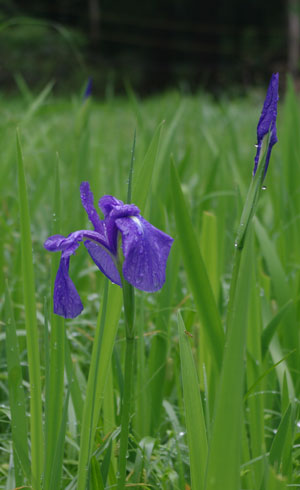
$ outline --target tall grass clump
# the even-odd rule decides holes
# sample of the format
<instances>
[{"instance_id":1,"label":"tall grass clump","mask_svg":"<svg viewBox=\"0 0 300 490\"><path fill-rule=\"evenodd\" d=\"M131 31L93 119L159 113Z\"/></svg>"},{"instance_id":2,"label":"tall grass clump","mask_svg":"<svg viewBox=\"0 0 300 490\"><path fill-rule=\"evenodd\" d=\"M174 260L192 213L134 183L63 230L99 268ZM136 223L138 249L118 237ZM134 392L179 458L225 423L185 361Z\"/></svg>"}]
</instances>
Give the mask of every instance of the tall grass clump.
<instances>
[{"instance_id":1,"label":"tall grass clump","mask_svg":"<svg viewBox=\"0 0 300 490\"><path fill-rule=\"evenodd\" d=\"M299 100L289 79L285 91L281 90L277 124L278 142L274 148L275 108L267 124L258 125L258 149L253 148L264 92L252 92L245 98L212 100L207 94L187 95L171 92L140 101L128 87L128 97L98 101L91 99L90 83L83 97L56 99L49 84L37 97L28 90L26 98L3 98L0 139L2 143L0 241L1 346L1 427L0 488L65 489L154 488L166 490L280 490L300 487L299 458L299 242L300 123ZM94 211L93 196L106 196L101 205L106 218ZM118 275L110 262L101 262L103 249L110 256ZM269 113L268 95L262 116ZM120 214L111 220L111 210ZM256 151L260 155L253 170ZM153 286L143 287L147 278ZM113 236L109 244L103 238Z\"/></svg>"}]
</instances>

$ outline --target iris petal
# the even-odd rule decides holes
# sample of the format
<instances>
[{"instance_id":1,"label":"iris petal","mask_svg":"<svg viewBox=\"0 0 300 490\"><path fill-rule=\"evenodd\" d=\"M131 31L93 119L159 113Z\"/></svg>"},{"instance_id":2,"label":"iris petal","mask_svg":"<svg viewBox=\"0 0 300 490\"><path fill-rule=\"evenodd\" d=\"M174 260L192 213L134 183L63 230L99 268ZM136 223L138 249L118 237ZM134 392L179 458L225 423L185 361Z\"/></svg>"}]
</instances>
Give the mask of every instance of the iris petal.
<instances>
[{"instance_id":1,"label":"iris petal","mask_svg":"<svg viewBox=\"0 0 300 490\"><path fill-rule=\"evenodd\" d=\"M100 270L104 273L106 277L112 281L112 282L121 286L121 279L118 271L110 254L106 252L104 248L97 244L93 242L86 240L84 244L88 251L92 259Z\"/></svg>"},{"instance_id":2,"label":"iris petal","mask_svg":"<svg viewBox=\"0 0 300 490\"><path fill-rule=\"evenodd\" d=\"M117 206L123 206L124 204L122 201L110 195L105 195L100 199L98 203L99 207L103 213L105 218L108 216L111 211L111 210Z\"/></svg>"},{"instance_id":3,"label":"iris petal","mask_svg":"<svg viewBox=\"0 0 300 490\"><path fill-rule=\"evenodd\" d=\"M67 238L61 235L52 235L54 236L50 236L44 243L44 247L49 251L58 251L62 250L61 246L62 244L66 239Z\"/></svg>"},{"instance_id":4,"label":"iris petal","mask_svg":"<svg viewBox=\"0 0 300 490\"><path fill-rule=\"evenodd\" d=\"M70 258L68 257L66 258L62 256L59 267L56 277L54 287L54 295L53 299L54 305L54 313L70 319L74 318L80 314L83 309L82 303L78 293L72 281L69 276L69 264Z\"/></svg>"},{"instance_id":5,"label":"iris petal","mask_svg":"<svg viewBox=\"0 0 300 490\"><path fill-rule=\"evenodd\" d=\"M82 182L80 186L80 191L81 201L84 208L87 213L89 219L93 225L96 231L102 234L103 234L103 224L100 219L98 214L94 206L94 201L93 194L90 189L89 183L87 182Z\"/></svg>"},{"instance_id":6,"label":"iris petal","mask_svg":"<svg viewBox=\"0 0 300 490\"><path fill-rule=\"evenodd\" d=\"M141 290L149 292L154 292L160 289L163 285L165 281L165 272L167 259L169 254L173 239L153 226L140 216L134 217L118 218L115 223L122 234L122 248L124 256L123 271L124 278L135 287Z\"/></svg>"},{"instance_id":7,"label":"iris petal","mask_svg":"<svg viewBox=\"0 0 300 490\"><path fill-rule=\"evenodd\" d=\"M257 150L255 158L255 163L253 171L253 175L255 175L258 165L261 150L262 146L263 138L271 131L270 139L267 154L264 172L264 176L265 176L268 166L272 148L277 141L276 122L277 115L278 91L279 79L279 75L280 74L276 73L272 75L270 83L267 92L262 111L258 124L257 129Z\"/></svg>"},{"instance_id":8,"label":"iris petal","mask_svg":"<svg viewBox=\"0 0 300 490\"><path fill-rule=\"evenodd\" d=\"M117 252L117 236L118 230L115 223L117 218L132 216L137 216L140 212L137 206L133 204L123 204L122 202L111 196L103 196L103 198L99 200L99 204L105 216L104 224L106 236L111 252L115 255Z\"/></svg>"}]
</instances>

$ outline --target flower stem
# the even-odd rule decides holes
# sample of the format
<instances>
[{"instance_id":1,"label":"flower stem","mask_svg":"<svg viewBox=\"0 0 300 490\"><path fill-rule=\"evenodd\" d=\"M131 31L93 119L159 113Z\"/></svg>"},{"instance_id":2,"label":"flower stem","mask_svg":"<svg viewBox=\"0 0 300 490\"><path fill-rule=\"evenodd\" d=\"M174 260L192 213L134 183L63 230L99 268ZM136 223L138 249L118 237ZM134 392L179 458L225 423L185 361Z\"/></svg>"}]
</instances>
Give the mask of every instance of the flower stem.
<instances>
[{"instance_id":1,"label":"flower stem","mask_svg":"<svg viewBox=\"0 0 300 490\"><path fill-rule=\"evenodd\" d=\"M229 296L229 301L227 310L226 323L226 324L228 330L228 326L231 324L232 316L234 311L234 307L236 294L236 290L239 273L242 254L243 248L240 248L236 247L235 250L233 265L232 277L231 278Z\"/></svg>"},{"instance_id":2,"label":"flower stem","mask_svg":"<svg viewBox=\"0 0 300 490\"><path fill-rule=\"evenodd\" d=\"M129 425L130 417L130 408L132 391L133 377L134 355L135 340L134 335L134 288L122 278L124 308L126 331L126 346L125 363L124 384L124 388L122 404L121 427L119 460L119 465L118 490L122 490L125 488L126 470L126 458L128 446Z\"/></svg>"},{"instance_id":3,"label":"flower stem","mask_svg":"<svg viewBox=\"0 0 300 490\"><path fill-rule=\"evenodd\" d=\"M129 426L130 412L131 392L132 386L133 372L134 338L126 338L126 349L125 368L124 387L122 407L121 428L120 444L119 461L119 471L118 490L123 490L125 486L126 470L126 457L128 445Z\"/></svg>"}]
</instances>

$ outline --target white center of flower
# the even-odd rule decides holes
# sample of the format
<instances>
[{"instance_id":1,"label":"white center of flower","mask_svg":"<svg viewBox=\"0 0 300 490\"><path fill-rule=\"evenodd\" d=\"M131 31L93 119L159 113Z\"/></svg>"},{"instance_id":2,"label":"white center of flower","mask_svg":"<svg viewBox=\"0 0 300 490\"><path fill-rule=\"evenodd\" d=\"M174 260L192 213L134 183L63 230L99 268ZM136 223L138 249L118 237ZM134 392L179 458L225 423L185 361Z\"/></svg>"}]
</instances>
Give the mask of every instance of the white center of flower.
<instances>
[{"instance_id":1,"label":"white center of flower","mask_svg":"<svg viewBox=\"0 0 300 490\"><path fill-rule=\"evenodd\" d=\"M137 216L130 216L131 219L136 223L138 227L140 232L143 232L143 227L141 222Z\"/></svg>"}]
</instances>

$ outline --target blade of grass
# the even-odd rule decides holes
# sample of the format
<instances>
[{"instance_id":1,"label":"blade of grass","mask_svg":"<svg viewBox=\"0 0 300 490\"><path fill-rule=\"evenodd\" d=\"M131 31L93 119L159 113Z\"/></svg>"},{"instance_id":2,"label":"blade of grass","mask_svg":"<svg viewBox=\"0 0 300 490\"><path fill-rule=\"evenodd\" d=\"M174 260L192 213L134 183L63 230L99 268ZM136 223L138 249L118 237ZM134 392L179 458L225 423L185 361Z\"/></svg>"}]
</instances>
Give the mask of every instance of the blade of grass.
<instances>
[{"instance_id":1,"label":"blade of grass","mask_svg":"<svg viewBox=\"0 0 300 490\"><path fill-rule=\"evenodd\" d=\"M202 215L201 243L201 250L204 261L206 265L207 271L216 302L218 302L219 285L218 248L219 241L218 238L218 232L217 221L216 216L212 213L204 211Z\"/></svg>"},{"instance_id":2,"label":"blade of grass","mask_svg":"<svg viewBox=\"0 0 300 490\"><path fill-rule=\"evenodd\" d=\"M14 316L8 285L6 285L5 306L6 332L6 352L7 362L8 384L11 415L12 441L13 443L15 472L16 476L16 485L20 485L24 483L24 476L30 481L30 464L28 452L28 427L26 413L26 408L25 395L23 387L23 381L19 347ZM18 475L18 471L20 464L23 471L23 475Z\"/></svg>"},{"instance_id":3,"label":"blade of grass","mask_svg":"<svg viewBox=\"0 0 300 490\"><path fill-rule=\"evenodd\" d=\"M17 156L19 195L20 224L21 230L22 270L23 286L25 310L25 317L27 348L30 389L30 415L31 419L30 423L31 439L31 469L33 490L39 490L43 468L43 441L42 418L41 388L38 331L36 315L35 288L35 284L33 263L32 242L30 228L30 218L24 167L19 134L17 131Z\"/></svg>"},{"instance_id":4,"label":"blade of grass","mask_svg":"<svg viewBox=\"0 0 300 490\"><path fill-rule=\"evenodd\" d=\"M105 490L105 489L101 472L99 464L94 455L91 459L91 488L94 490Z\"/></svg>"},{"instance_id":5,"label":"blade of grass","mask_svg":"<svg viewBox=\"0 0 300 490\"><path fill-rule=\"evenodd\" d=\"M219 314L198 243L197 239L180 184L177 172L172 161L171 166L171 184L173 199L173 207L175 215L176 226L178 235L177 238L180 244L185 268L187 276L193 295L200 318L203 324L204 332L208 342L212 359L219 370L221 368L224 340L224 335Z\"/></svg>"},{"instance_id":6,"label":"blade of grass","mask_svg":"<svg viewBox=\"0 0 300 490\"><path fill-rule=\"evenodd\" d=\"M262 333L261 340L262 357L265 358L266 355L270 344L273 337L277 329L285 315L288 309L291 305L292 304L292 300L290 299L287 303L283 305L277 313L268 324L264 329Z\"/></svg>"},{"instance_id":7,"label":"blade of grass","mask_svg":"<svg viewBox=\"0 0 300 490\"><path fill-rule=\"evenodd\" d=\"M173 429L176 447L177 458L177 469L179 477L179 487L184 489L185 483L184 472L184 468L180 449L179 444L180 431L180 427L179 422L174 409L172 405L166 400L164 400L163 405L169 419L171 423Z\"/></svg>"},{"instance_id":8,"label":"blade of grass","mask_svg":"<svg viewBox=\"0 0 300 490\"><path fill-rule=\"evenodd\" d=\"M279 258L273 241L269 237L265 229L256 217L254 219L255 227L255 231L265 260L268 268L269 273L273 281L274 293L280 307L284 306L292 297L291 289L284 270ZM294 353L289 360L290 363L294 370L298 368L300 360L299 337L298 332L295 326L297 323L295 307L291 305L285 316L285 324L284 335L282 339L283 344L282 346L287 348L292 351L296 348Z\"/></svg>"},{"instance_id":9,"label":"blade of grass","mask_svg":"<svg viewBox=\"0 0 300 490\"><path fill-rule=\"evenodd\" d=\"M247 365L246 376L247 386L252 386L257 380L262 369L261 336L262 322L258 288L257 287L256 269L253 265L249 279L249 283L256 286L250 288L249 299L248 322L250 327L247 333ZM253 396L248 399L248 409L246 413L248 425L248 436L251 455L253 459L257 458L266 452L264 440L264 399L260 396ZM250 471L255 483L254 484L256 489L260 488L264 472L263 460L259 460L251 467ZM258 390L262 392L263 388L261 381L258 385ZM255 266L255 256L250 258ZM255 253L252 246L252 254Z\"/></svg>"},{"instance_id":10,"label":"blade of grass","mask_svg":"<svg viewBox=\"0 0 300 490\"><path fill-rule=\"evenodd\" d=\"M268 489L266 490L287 490L287 481L280 475L276 474L273 468L269 466L268 474L268 478L267 487L263 487ZM264 490L262 486L261 490Z\"/></svg>"},{"instance_id":11,"label":"blade of grass","mask_svg":"<svg viewBox=\"0 0 300 490\"><path fill-rule=\"evenodd\" d=\"M50 339L49 362L48 372L49 374L48 382L46 386L45 401L45 449L44 490L49 490L56 487L51 486L53 471L53 465L55 452L59 435L57 429L61 424L61 420L63 409L64 371L64 351L65 341L64 318L53 313L53 300L54 284L56 275L59 265L60 258L59 254L52 254L51 277L51 328ZM60 208L61 204L60 195L59 162L57 155L55 170L55 178L53 210L52 235L60 234L61 230L60 222L61 218Z\"/></svg>"},{"instance_id":12,"label":"blade of grass","mask_svg":"<svg viewBox=\"0 0 300 490\"><path fill-rule=\"evenodd\" d=\"M112 365L110 364L107 375L107 381L105 387L103 402L103 425L104 433L108 434L113 431L116 427L115 415L114 396L114 385L113 380ZM117 460L114 456L111 461L114 471L116 471ZM112 445L113 451L112 449L113 456L115 453L115 444L112 440Z\"/></svg>"},{"instance_id":13,"label":"blade of grass","mask_svg":"<svg viewBox=\"0 0 300 490\"><path fill-rule=\"evenodd\" d=\"M240 254L240 266L236 281L235 295L232 299L232 306L228 320L227 335L221 374L215 407L215 411L206 476L206 490L218 490L222 488L240 490L240 458L242 431L243 405L243 387L245 366L244 365L244 355L247 327L248 295L250 286L249 279L251 275L252 255L249 250L252 240L247 240L243 253L236 247L236 254Z\"/></svg>"},{"instance_id":14,"label":"blade of grass","mask_svg":"<svg viewBox=\"0 0 300 490\"><path fill-rule=\"evenodd\" d=\"M156 129L146 154L140 168L137 164L136 169L137 174L133 188L133 197L132 201L138 206L142 213L143 213L150 188L152 177L153 172L157 159L162 130L164 124L163 120Z\"/></svg>"},{"instance_id":15,"label":"blade of grass","mask_svg":"<svg viewBox=\"0 0 300 490\"><path fill-rule=\"evenodd\" d=\"M87 479L89 466L89 460L91 453L91 447L93 443L105 385L107 372L109 368L122 305L122 292L119 287L108 284L107 297L103 299L101 308L99 312L97 323L96 333L93 346L89 375L81 428L80 449L78 471L78 479L77 490L86 490Z\"/></svg>"},{"instance_id":16,"label":"blade of grass","mask_svg":"<svg viewBox=\"0 0 300 490\"><path fill-rule=\"evenodd\" d=\"M190 344L190 339L185 333L185 327L181 315L178 313L178 327L180 351L181 367L182 380L187 432L187 436L189 449L190 463L190 468L192 487L199 490L204 489L204 481L208 449L205 422L199 387L199 382Z\"/></svg>"},{"instance_id":17,"label":"blade of grass","mask_svg":"<svg viewBox=\"0 0 300 490\"><path fill-rule=\"evenodd\" d=\"M63 409L62 415L60 419L61 420L56 441L56 445L53 458L53 463L51 469L51 474L49 477L50 481L49 488L52 490L60 487L61 483L61 479L63 463L64 453L64 444L66 432L67 424L68 411L69 397L70 392L68 391L64 404Z\"/></svg>"},{"instance_id":18,"label":"blade of grass","mask_svg":"<svg viewBox=\"0 0 300 490\"><path fill-rule=\"evenodd\" d=\"M31 104L28 109L26 113L25 111L23 122L27 123L38 110L44 102L47 97L51 91L54 85L54 81L50 81L44 88Z\"/></svg>"},{"instance_id":19,"label":"blade of grass","mask_svg":"<svg viewBox=\"0 0 300 490\"><path fill-rule=\"evenodd\" d=\"M83 401L81 392L77 376L74 368L70 350L69 341L66 334L65 339L65 365L66 373L68 381L68 384L70 388L70 392L76 415L77 423L80 424L82 419L83 409Z\"/></svg>"},{"instance_id":20,"label":"blade of grass","mask_svg":"<svg viewBox=\"0 0 300 490\"><path fill-rule=\"evenodd\" d=\"M269 457L270 463L278 469L280 469L282 462L282 456L283 456L286 439L289 432L289 428L291 423L292 410L292 406L290 403L284 414L281 420L277 431L275 435L270 449L270 453Z\"/></svg>"},{"instance_id":21,"label":"blade of grass","mask_svg":"<svg viewBox=\"0 0 300 490\"><path fill-rule=\"evenodd\" d=\"M170 318L171 310L168 306L172 304L172 300L175 291L180 261L180 251L177 242L172 247L172 252L168 260L166 274L166 282L162 290L158 296L158 313L155 319L155 324L158 331L152 340L150 352L148 360L148 369L147 390L143 389L144 396L149 398L145 401L148 409L141 416L144 420L145 431L144 436L148 434L155 436L161 422L162 404L165 391L165 383L168 359L168 353L171 348L170 325ZM141 384L146 381L141 380ZM151 399L151 404L148 403ZM146 429L148 426L148 433Z\"/></svg>"}]
</instances>

